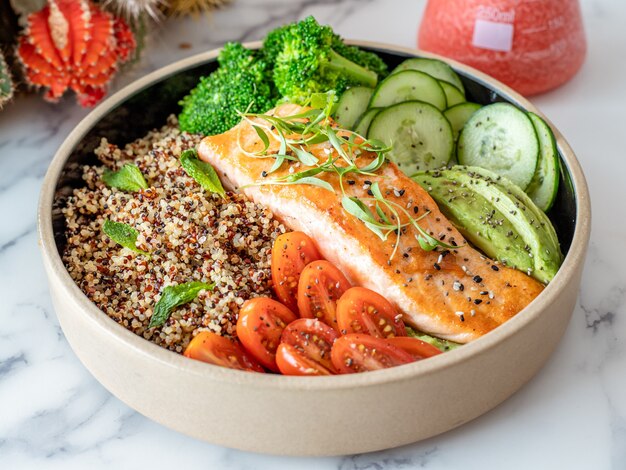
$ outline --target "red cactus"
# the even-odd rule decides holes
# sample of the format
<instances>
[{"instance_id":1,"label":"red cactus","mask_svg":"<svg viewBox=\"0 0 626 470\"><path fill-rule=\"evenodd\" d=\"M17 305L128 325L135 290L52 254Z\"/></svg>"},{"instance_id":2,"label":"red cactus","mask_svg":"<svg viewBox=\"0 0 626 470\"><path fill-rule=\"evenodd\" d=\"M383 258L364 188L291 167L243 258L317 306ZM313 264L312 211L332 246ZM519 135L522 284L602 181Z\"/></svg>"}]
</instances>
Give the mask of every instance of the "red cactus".
<instances>
[{"instance_id":1,"label":"red cactus","mask_svg":"<svg viewBox=\"0 0 626 470\"><path fill-rule=\"evenodd\" d=\"M48 88L44 96L46 100L57 101L69 87L76 93L78 102L83 106L93 106L105 95L107 85L116 72L119 63L127 61L136 45L132 31L122 19L114 17L88 0L48 0L48 4L40 11L29 15L27 27L20 38L17 53L24 67L26 80L32 85Z\"/></svg>"}]
</instances>

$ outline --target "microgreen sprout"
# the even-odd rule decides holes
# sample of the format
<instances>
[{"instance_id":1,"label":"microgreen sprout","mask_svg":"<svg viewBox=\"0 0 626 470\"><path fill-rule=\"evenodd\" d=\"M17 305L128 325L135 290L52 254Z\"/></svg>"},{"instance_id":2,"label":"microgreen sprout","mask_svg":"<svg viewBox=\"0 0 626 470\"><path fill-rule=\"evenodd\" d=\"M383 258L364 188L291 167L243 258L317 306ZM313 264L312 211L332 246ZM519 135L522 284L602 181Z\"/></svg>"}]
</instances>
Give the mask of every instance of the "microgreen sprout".
<instances>
[{"instance_id":1,"label":"microgreen sprout","mask_svg":"<svg viewBox=\"0 0 626 470\"><path fill-rule=\"evenodd\" d=\"M366 227L385 242L392 233L397 237L390 260L398 249L400 236L408 226L412 226L418 231L417 240L422 249L430 251L438 247L455 248L436 239L416 223L430 213L425 213L416 219L402 206L384 197L377 182L370 185L370 197L362 198L346 195L343 179L350 174L381 177L377 172L386 162L386 154L392 149L382 142L367 138L353 131L336 127L330 117L334 108L335 94L330 92L313 97L310 104L317 106L295 114L286 116L243 112L240 117L252 126L260 140L255 145L262 144L260 150L248 150L243 143L240 131L237 138L240 151L251 158L274 158L274 163L264 177L279 170L286 160L302 164L306 169L272 178L260 180L247 186L307 184L317 186L336 193L335 186L320 177L324 172L337 175L342 198L341 202L344 210L364 223ZM328 157L321 159L312 154L311 146L326 143L324 151ZM358 157L365 152L373 154L374 159L360 167Z\"/></svg>"}]
</instances>

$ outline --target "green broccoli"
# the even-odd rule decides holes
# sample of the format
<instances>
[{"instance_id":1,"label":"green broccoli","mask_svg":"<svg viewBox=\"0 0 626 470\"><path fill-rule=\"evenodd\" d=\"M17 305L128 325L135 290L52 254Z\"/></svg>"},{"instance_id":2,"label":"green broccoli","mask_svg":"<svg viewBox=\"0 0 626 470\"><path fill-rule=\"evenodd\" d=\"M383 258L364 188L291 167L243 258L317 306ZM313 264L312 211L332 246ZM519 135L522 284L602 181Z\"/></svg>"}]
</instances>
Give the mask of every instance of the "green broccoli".
<instances>
[{"instance_id":1,"label":"green broccoli","mask_svg":"<svg viewBox=\"0 0 626 470\"><path fill-rule=\"evenodd\" d=\"M377 54L363 50L355 46L346 45L341 37L337 36L333 48L335 51L347 59L355 63L377 73L379 80L387 76L388 74L388 67L384 61Z\"/></svg>"},{"instance_id":2,"label":"green broccoli","mask_svg":"<svg viewBox=\"0 0 626 470\"><path fill-rule=\"evenodd\" d=\"M370 59L364 60L366 56L358 54L345 45L329 26L320 26L315 19L310 16L300 22L280 28L269 35L264 44L265 56L268 63L274 63L273 76L276 87L285 100L304 105L313 93L322 93L334 89L339 96L348 86L359 84L374 87L378 79L377 73L362 66L339 54L335 49L339 47L343 52L347 51L354 58L373 63Z\"/></svg>"},{"instance_id":3,"label":"green broccoli","mask_svg":"<svg viewBox=\"0 0 626 470\"><path fill-rule=\"evenodd\" d=\"M184 131L209 135L215 135L226 131L241 121L237 111L264 112L273 107L277 100L276 90L272 82L271 71L266 60L261 54L247 49L238 43L227 43L218 57L219 68L207 77L202 77L198 85L186 96L179 103L183 108L179 116L179 127Z\"/></svg>"}]
</instances>

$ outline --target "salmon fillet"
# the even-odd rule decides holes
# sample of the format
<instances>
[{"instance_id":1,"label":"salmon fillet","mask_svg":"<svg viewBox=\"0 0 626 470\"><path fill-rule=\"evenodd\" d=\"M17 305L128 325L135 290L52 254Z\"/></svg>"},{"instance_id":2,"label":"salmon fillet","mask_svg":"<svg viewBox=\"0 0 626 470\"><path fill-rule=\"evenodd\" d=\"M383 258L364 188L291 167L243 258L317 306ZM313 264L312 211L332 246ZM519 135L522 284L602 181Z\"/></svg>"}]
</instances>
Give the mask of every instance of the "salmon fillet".
<instances>
[{"instance_id":1,"label":"salmon fillet","mask_svg":"<svg viewBox=\"0 0 626 470\"><path fill-rule=\"evenodd\" d=\"M353 174L344 177L344 188L348 196L368 198L369 184L377 182L385 198L403 206L416 217L429 213L417 223L432 236L450 245L458 245L457 249L424 251L417 242L418 230L409 225L401 234L395 256L391 257L397 238L393 233L384 242L365 226L362 221L346 212L342 206L337 174L322 173L320 177L335 187L335 193L323 188L306 184L246 186L256 182L269 180L289 173L291 166L298 166L292 172L307 169L299 163L285 162L279 170L266 176L274 162L274 158L254 158L241 151L242 147L248 151L261 150L263 145L250 123L243 122L224 134L204 138L198 148L199 158L212 164L228 189L241 190L247 197L269 208L279 220L291 229L305 232L316 242L322 255L342 270L352 283L374 290L388 299L402 312L406 322L419 330L438 337L461 343L472 341L503 323L528 305L543 290L543 285L522 272L495 263L467 244L462 236L440 211L428 192L402 173L394 163L386 163L377 173L376 177ZM328 143L315 145L310 151L324 161L331 149ZM294 105L283 105L273 112L278 115L292 115L302 110ZM365 152L358 157L360 167L368 163L374 156Z\"/></svg>"}]
</instances>

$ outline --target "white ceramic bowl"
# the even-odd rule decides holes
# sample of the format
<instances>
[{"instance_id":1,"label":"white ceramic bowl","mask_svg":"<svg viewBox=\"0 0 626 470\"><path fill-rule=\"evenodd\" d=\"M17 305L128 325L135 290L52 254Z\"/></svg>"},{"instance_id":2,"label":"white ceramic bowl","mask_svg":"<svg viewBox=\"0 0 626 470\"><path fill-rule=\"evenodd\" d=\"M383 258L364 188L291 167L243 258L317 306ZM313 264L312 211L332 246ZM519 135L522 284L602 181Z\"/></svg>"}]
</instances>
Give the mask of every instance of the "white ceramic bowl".
<instances>
[{"instance_id":1,"label":"white ceramic bowl","mask_svg":"<svg viewBox=\"0 0 626 470\"><path fill-rule=\"evenodd\" d=\"M561 186L557 202L551 213L567 256L556 277L536 300L511 320L480 339L458 349L427 360L386 370L352 375L304 378L241 372L194 361L161 348L122 328L91 303L69 276L59 254L63 241L62 217L53 206L55 199L79 183L77 162L86 162L102 134L121 144L144 134L148 129L162 125L167 115L177 111L176 101L194 85L199 75L214 69L217 51L211 51L171 64L132 83L103 102L76 127L57 151L43 183L39 208L39 238L53 302L66 338L81 361L108 390L138 412L175 430L215 444L264 453L296 455L332 455L372 451L402 445L438 434L474 419L502 402L527 382L545 362L561 338L575 305L590 232L590 201L583 173L570 147L554 128L563 165ZM473 99L485 103L501 99L540 114L527 100L502 84L473 69L451 62ZM406 57L433 55L382 44L355 43L378 52L393 66Z\"/></svg>"}]
</instances>

